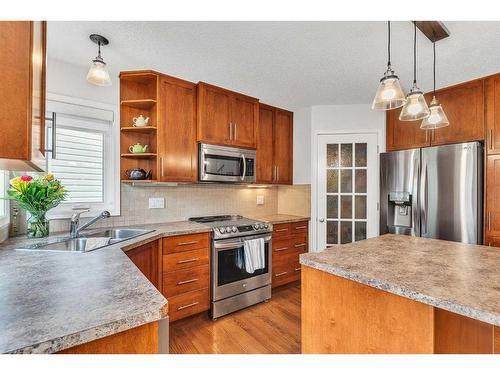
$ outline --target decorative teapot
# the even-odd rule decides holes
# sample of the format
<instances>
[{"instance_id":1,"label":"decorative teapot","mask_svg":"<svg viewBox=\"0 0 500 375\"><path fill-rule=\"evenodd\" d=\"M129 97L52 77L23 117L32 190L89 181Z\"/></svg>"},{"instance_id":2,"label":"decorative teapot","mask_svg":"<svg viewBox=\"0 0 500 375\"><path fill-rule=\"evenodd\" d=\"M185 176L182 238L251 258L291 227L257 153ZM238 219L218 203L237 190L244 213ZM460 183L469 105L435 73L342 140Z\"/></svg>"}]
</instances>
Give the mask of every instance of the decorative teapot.
<instances>
[{"instance_id":1,"label":"decorative teapot","mask_svg":"<svg viewBox=\"0 0 500 375\"><path fill-rule=\"evenodd\" d=\"M134 117L133 120L133 125L137 127L140 127L145 126L148 124L149 118L150 117L146 117L146 119L142 114L137 117Z\"/></svg>"},{"instance_id":2,"label":"decorative teapot","mask_svg":"<svg viewBox=\"0 0 500 375\"><path fill-rule=\"evenodd\" d=\"M146 172L144 169L140 168L135 168L130 170L126 170L125 173L129 180L145 180L150 178L151 176L151 171Z\"/></svg>"},{"instance_id":3,"label":"decorative teapot","mask_svg":"<svg viewBox=\"0 0 500 375\"><path fill-rule=\"evenodd\" d=\"M129 151L132 153L145 153L148 147L148 145L144 145L144 146L139 143L136 143L136 144L129 147Z\"/></svg>"}]
</instances>

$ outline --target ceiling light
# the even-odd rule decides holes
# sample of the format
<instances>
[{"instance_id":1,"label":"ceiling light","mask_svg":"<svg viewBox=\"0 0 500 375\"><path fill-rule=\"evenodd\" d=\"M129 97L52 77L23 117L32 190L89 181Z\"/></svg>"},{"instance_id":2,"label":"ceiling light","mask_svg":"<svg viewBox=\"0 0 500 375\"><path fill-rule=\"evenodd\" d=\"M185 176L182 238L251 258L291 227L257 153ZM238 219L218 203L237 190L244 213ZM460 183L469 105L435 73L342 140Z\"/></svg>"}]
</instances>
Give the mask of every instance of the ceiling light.
<instances>
[{"instance_id":1,"label":"ceiling light","mask_svg":"<svg viewBox=\"0 0 500 375\"><path fill-rule=\"evenodd\" d=\"M86 77L87 81L95 85L102 86L111 86L111 80L104 61L101 56L101 50L100 52L101 45L106 45L110 42L104 37L100 35L96 34L91 34L90 37L91 40L98 45L98 54L96 58L92 60L92 63Z\"/></svg>"},{"instance_id":2,"label":"ceiling light","mask_svg":"<svg viewBox=\"0 0 500 375\"><path fill-rule=\"evenodd\" d=\"M422 91L417 87L416 72L416 25L414 22L414 46L413 50L414 54L413 69L413 84L411 89L407 96L405 105L403 107L399 117L400 121L413 121L423 119L429 116L430 112L426 102Z\"/></svg>"},{"instance_id":3,"label":"ceiling light","mask_svg":"<svg viewBox=\"0 0 500 375\"><path fill-rule=\"evenodd\" d=\"M433 42L433 82L434 80L433 89L433 98L431 102L429 107L430 111L430 115L422 121L420 128L423 129L435 129L444 127L449 125L448 119L442 107L438 101L436 97L435 89L436 77L436 55L435 42Z\"/></svg>"},{"instance_id":4,"label":"ceiling light","mask_svg":"<svg viewBox=\"0 0 500 375\"><path fill-rule=\"evenodd\" d=\"M377 110L389 110L401 107L405 104L405 96L400 85L398 76L394 74L394 72L391 67L391 38L390 20L388 23L388 56L387 69L380 81L375 97L372 104L372 109Z\"/></svg>"}]
</instances>

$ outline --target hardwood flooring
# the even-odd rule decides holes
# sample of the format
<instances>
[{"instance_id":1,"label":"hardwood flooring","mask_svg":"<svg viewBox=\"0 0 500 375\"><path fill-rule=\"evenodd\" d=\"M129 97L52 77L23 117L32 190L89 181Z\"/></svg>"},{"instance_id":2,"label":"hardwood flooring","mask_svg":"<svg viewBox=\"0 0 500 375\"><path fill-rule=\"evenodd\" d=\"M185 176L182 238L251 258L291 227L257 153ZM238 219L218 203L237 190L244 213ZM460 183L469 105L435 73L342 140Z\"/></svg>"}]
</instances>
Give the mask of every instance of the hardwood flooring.
<instances>
[{"instance_id":1,"label":"hardwood flooring","mask_svg":"<svg viewBox=\"0 0 500 375\"><path fill-rule=\"evenodd\" d=\"M214 322L210 319L206 313L175 322L170 325L170 353L175 354L294 354L300 353L300 282L274 289L271 300L266 303L261 303L223 317Z\"/></svg>"}]
</instances>

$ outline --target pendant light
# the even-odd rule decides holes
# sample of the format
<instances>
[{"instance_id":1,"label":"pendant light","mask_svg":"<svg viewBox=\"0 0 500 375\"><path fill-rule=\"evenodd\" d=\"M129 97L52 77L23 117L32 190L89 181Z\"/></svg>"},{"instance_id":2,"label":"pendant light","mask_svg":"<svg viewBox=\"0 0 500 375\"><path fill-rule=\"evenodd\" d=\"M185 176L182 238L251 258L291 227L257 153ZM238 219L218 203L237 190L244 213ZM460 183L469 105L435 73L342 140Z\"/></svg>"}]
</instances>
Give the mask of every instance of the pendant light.
<instances>
[{"instance_id":1,"label":"pendant light","mask_svg":"<svg viewBox=\"0 0 500 375\"><path fill-rule=\"evenodd\" d=\"M377 110L389 110L401 107L405 102L405 96L400 85L398 76L394 74L394 72L391 67L391 25L389 20L388 23L388 56L387 69L380 81L375 97L372 104L372 109Z\"/></svg>"},{"instance_id":2,"label":"pendant light","mask_svg":"<svg viewBox=\"0 0 500 375\"><path fill-rule=\"evenodd\" d=\"M414 25L414 36L413 77L413 84L411 89L406 98L406 102L401 111L399 118L402 121L411 121L420 120L427 117L430 112L426 102L422 91L418 88L416 78L416 40L417 30L415 22Z\"/></svg>"},{"instance_id":3,"label":"pendant light","mask_svg":"<svg viewBox=\"0 0 500 375\"><path fill-rule=\"evenodd\" d=\"M433 89L433 98L431 102L429 107L430 111L430 115L422 121L420 128L423 129L435 129L445 127L449 125L448 119L445 113L437 99L435 91L436 91L436 51L435 42L433 42L433 82L434 80Z\"/></svg>"},{"instance_id":4,"label":"pendant light","mask_svg":"<svg viewBox=\"0 0 500 375\"><path fill-rule=\"evenodd\" d=\"M96 34L91 34L89 37L91 41L98 45L98 54L96 58L92 60L92 63L89 70L86 78L88 82L98 86L111 86L111 80L104 61L101 56L101 45L108 45L109 41L104 37L100 35Z\"/></svg>"}]
</instances>

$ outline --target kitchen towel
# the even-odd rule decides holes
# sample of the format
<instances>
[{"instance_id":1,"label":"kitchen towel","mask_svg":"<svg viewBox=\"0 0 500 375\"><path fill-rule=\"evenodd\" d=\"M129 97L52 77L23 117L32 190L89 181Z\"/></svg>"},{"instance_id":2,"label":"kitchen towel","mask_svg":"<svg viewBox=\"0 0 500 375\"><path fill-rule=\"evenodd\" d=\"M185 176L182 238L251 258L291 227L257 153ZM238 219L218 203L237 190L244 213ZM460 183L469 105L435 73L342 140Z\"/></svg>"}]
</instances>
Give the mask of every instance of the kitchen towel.
<instances>
[{"instance_id":1,"label":"kitchen towel","mask_svg":"<svg viewBox=\"0 0 500 375\"><path fill-rule=\"evenodd\" d=\"M86 240L85 247L85 251L89 251L92 250L108 245L111 238L109 237L88 237Z\"/></svg>"},{"instance_id":2,"label":"kitchen towel","mask_svg":"<svg viewBox=\"0 0 500 375\"><path fill-rule=\"evenodd\" d=\"M257 238L259 239L245 240L244 243L244 249L245 269L247 273L253 273L257 270L265 268L265 244L263 238Z\"/></svg>"}]
</instances>

